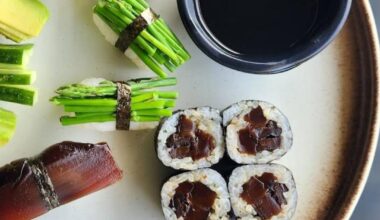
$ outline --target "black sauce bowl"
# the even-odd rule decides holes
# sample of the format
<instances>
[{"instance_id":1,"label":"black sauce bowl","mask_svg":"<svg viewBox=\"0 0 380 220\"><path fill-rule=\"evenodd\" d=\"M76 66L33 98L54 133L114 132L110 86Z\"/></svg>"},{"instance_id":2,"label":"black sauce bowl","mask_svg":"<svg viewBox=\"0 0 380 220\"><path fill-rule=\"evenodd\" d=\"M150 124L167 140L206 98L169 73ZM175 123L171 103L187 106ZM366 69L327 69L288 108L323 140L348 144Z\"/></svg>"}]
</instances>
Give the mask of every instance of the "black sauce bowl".
<instances>
[{"instance_id":1,"label":"black sauce bowl","mask_svg":"<svg viewBox=\"0 0 380 220\"><path fill-rule=\"evenodd\" d=\"M217 62L230 68L245 72L257 74L271 74L283 72L291 69L299 65L308 60L323 50L337 35L342 28L348 16L351 6L351 0L319 0L320 7L318 13L317 20L314 25L313 32L295 46L281 53L271 54L259 58L232 52L221 45L208 28L203 20L199 3L200 0L177 0L179 11L183 22L189 34L195 43L204 53Z\"/></svg>"}]
</instances>

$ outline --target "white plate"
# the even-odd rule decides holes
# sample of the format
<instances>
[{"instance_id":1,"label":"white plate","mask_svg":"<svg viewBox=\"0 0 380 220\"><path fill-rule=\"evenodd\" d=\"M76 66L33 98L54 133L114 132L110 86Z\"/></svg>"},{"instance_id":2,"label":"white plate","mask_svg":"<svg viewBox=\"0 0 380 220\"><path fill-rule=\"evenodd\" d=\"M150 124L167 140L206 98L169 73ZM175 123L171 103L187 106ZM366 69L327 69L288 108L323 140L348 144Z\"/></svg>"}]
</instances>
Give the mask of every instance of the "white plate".
<instances>
[{"instance_id":1,"label":"white plate","mask_svg":"<svg viewBox=\"0 0 380 220\"><path fill-rule=\"evenodd\" d=\"M173 75L178 77L179 83L177 88L180 93L177 108L184 108L209 105L221 109L242 99L256 99L268 101L274 104L288 116L294 133L294 144L292 150L278 162L287 166L293 171L298 188L299 200L295 219L319 219L329 216L338 216L348 218L360 194L371 164L376 140L373 134L378 131L377 116L377 77L375 56L377 51L377 45L371 41L375 38L371 22L371 13L365 1L357 1L348 23L337 40L319 55L297 68L286 73L277 75L260 76L241 73L226 68L216 63L203 54L191 41L184 28L178 14L176 2L172 0L151 1L153 7L171 26L186 46L193 58ZM51 17L41 35L32 41L36 44L29 68L37 71L37 80L35 85L39 90L39 103L33 108L0 102L0 106L14 110L18 116L17 132L10 144L0 150L0 165L5 164L19 158L33 156L52 144L66 140L82 142L94 142L107 141L110 145L116 160L124 172L125 177L118 183L106 189L51 211L38 219L163 219L160 204L159 191L168 171L156 158L153 142L154 131L142 132L120 132L102 133L77 127L61 127L57 118L63 113L61 109L49 103L49 98L53 96L56 88L65 84L77 82L90 77L100 77L116 80L123 80L139 77L154 76L152 72L145 70L139 70L116 49L107 43L92 22L92 7L96 1L83 0L44 1L51 11ZM331 207L335 210L332 214L327 210ZM344 154L357 149L355 154ZM351 180L343 182L345 176ZM345 194L340 201L341 194Z\"/></svg>"}]
</instances>

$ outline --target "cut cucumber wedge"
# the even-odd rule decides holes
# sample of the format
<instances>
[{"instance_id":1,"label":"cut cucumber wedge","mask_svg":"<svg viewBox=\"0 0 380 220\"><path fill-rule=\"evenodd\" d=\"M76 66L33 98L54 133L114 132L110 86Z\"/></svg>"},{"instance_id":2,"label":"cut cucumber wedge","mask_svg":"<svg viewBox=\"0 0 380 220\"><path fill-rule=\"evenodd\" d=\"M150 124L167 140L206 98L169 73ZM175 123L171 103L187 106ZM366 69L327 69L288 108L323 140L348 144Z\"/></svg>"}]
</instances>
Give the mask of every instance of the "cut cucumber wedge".
<instances>
[{"instance_id":1,"label":"cut cucumber wedge","mask_svg":"<svg viewBox=\"0 0 380 220\"><path fill-rule=\"evenodd\" d=\"M37 100L37 91L31 87L30 86L26 86L6 85L0 85L0 100L10 102L12 102L25 105L33 106Z\"/></svg>"},{"instance_id":2,"label":"cut cucumber wedge","mask_svg":"<svg viewBox=\"0 0 380 220\"><path fill-rule=\"evenodd\" d=\"M16 116L14 113L1 108L0 109L0 147L5 145L5 144L9 142L9 141L13 136L15 131L16 125Z\"/></svg>"},{"instance_id":3,"label":"cut cucumber wedge","mask_svg":"<svg viewBox=\"0 0 380 220\"><path fill-rule=\"evenodd\" d=\"M4 45L0 44L0 68L4 69L7 68L22 68L26 66L28 64L31 53L32 52L33 44L17 45Z\"/></svg>"},{"instance_id":4,"label":"cut cucumber wedge","mask_svg":"<svg viewBox=\"0 0 380 220\"><path fill-rule=\"evenodd\" d=\"M20 85L28 85L32 84L35 80L35 72L33 71L18 69L1 69L0 67L0 84Z\"/></svg>"}]
</instances>

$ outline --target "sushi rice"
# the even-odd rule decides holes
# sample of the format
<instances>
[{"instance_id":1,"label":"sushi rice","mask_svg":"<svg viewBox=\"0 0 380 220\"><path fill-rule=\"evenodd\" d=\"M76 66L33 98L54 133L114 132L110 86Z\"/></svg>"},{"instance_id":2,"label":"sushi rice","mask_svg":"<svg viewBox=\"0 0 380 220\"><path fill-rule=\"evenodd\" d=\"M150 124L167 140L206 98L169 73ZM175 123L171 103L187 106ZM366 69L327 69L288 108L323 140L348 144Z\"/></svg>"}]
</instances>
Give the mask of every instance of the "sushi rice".
<instances>
[{"instance_id":1,"label":"sushi rice","mask_svg":"<svg viewBox=\"0 0 380 220\"><path fill-rule=\"evenodd\" d=\"M226 183L222 176L217 172L211 169L205 168L207 169L201 169L194 171L187 172L171 177L163 186L161 192L161 201L162 207L164 214L166 220L176 220L177 217L174 211L170 206L171 199L172 199L179 184L187 181L192 182L200 182L208 187L217 194L217 198L216 198L212 207L213 210L210 213L208 217L209 220L228 220L229 218L228 214L231 209L230 201Z\"/></svg>"},{"instance_id":2,"label":"sushi rice","mask_svg":"<svg viewBox=\"0 0 380 220\"><path fill-rule=\"evenodd\" d=\"M93 21L100 31L104 36L106 40L107 41L113 45L115 45L119 37L96 13L93 13ZM134 51L129 48L124 52L124 55L130 59L137 67L148 70L149 69L142 60L138 57Z\"/></svg>"},{"instance_id":3,"label":"sushi rice","mask_svg":"<svg viewBox=\"0 0 380 220\"><path fill-rule=\"evenodd\" d=\"M232 105L222 112L223 118L223 125L226 129L226 143L228 155L236 162L242 164L263 163L267 163L280 158L290 150L293 142L293 135L287 118L282 112L273 105L267 102L261 101L250 100L248 101L242 101ZM277 149L272 152L268 151L257 152L256 155L244 154L239 151L239 136L238 134L239 130L246 128L249 123L244 120L244 116L249 113L254 108L256 108L261 105L265 117L269 120L277 122L278 127L282 128L281 139L281 145L279 149Z\"/></svg>"},{"instance_id":4,"label":"sushi rice","mask_svg":"<svg viewBox=\"0 0 380 220\"><path fill-rule=\"evenodd\" d=\"M281 165L275 164L263 164L261 165L247 165L236 168L232 173L229 179L228 187L231 201L232 208L234 212L238 219L247 220L262 220L257 215L256 211L253 206L249 204L244 200L240 196L243 191L243 185L250 180L251 177L256 176L260 176L264 173L273 173L277 178L279 183L285 184L289 190L289 191L283 193L287 203L286 205L281 205L282 211L277 215L272 217L271 220L286 220L291 219L295 212L297 203L297 194L296 187L291 171L285 167Z\"/></svg>"},{"instance_id":5,"label":"sushi rice","mask_svg":"<svg viewBox=\"0 0 380 220\"><path fill-rule=\"evenodd\" d=\"M156 139L158 157L165 165L175 169L192 170L203 168L210 167L214 164L218 163L223 156L225 151L225 146L223 134L223 130L221 125L222 121L219 110L208 107L200 107L197 108L178 111L168 118L163 119L159 127ZM182 114L193 121L197 127L199 129L212 135L216 142L215 148L208 157L195 161L190 156L182 159L172 158L170 155L170 148L166 147L166 142L170 135L176 133L176 128L179 118Z\"/></svg>"}]
</instances>

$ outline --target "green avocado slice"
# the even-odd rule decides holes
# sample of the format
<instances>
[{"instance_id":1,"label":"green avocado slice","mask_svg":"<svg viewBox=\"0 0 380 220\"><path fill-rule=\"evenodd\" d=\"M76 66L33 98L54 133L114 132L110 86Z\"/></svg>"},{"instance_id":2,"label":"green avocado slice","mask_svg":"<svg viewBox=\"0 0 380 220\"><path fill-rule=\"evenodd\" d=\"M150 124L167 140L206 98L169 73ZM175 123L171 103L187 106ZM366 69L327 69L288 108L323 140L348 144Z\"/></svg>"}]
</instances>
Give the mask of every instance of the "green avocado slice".
<instances>
[{"instance_id":1,"label":"green avocado slice","mask_svg":"<svg viewBox=\"0 0 380 220\"><path fill-rule=\"evenodd\" d=\"M45 5L38 0L0 0L0 32L7 37L16 42L19 42L33 37L38 36L46 22L49 17L49 12Z\"/></svg>"}]
</instances>

